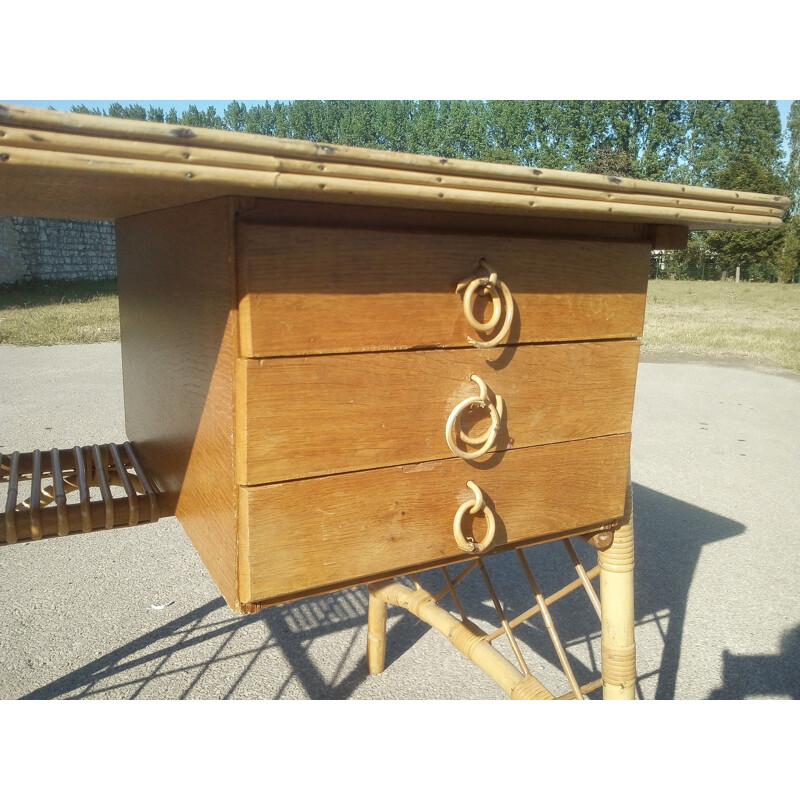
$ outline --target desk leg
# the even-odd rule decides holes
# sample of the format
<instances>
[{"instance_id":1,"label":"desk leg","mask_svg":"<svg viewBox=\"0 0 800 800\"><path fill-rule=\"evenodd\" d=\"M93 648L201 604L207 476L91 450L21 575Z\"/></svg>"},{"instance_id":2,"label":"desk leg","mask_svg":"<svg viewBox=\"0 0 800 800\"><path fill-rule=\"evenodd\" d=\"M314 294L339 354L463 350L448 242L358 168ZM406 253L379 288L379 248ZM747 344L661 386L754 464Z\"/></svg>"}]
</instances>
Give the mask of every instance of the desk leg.
<instances>
[{"instance_id":1,"label":"desk leg","mask_svg":"<svg viewBox=\"0 0 800 800\"><path fill-rule=\"evenodd\" d=\"M385 665L387 607L387 603L374 593L372 586L369 586L367 661L369 674L377 674L383 672Z\"/></svg>"},{"instance_id":2,"label":"desk leg","mask_svg":"<svg viewBox=\"0 0 800 800\"><path fill-rule=\"evenodd\" d=\"M601 608L601 665L604 700L623 699L634 699L636 671L635 655L633 585L634 551L632 493L630 481L627 490L624 519L620 527L614 534L613 543L605 550L599 551Z\"/></svg>"}]
</instances>

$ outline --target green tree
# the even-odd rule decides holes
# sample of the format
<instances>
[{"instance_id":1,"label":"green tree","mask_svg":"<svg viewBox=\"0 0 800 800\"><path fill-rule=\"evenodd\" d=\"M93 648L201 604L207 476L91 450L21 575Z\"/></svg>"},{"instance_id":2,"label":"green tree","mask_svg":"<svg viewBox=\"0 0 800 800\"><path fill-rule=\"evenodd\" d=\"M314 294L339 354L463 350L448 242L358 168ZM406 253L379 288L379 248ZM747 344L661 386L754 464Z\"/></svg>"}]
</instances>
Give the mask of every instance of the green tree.
<instances>
[{"instance_id":1,"label":"green tree","mask_svg":"<svg viewBox=\"0 0 800 800\"><path fill-rule=\"evenodd\" d=\"M244 123L244 131L251 133L255 133L265 135L275 135L275 119L271 105L266 102L262 105L255 105L250 107L246 112Z\"/></svg>"},{"instance_id":2,"label":"green tree","mask_svg":"<svg viewBox=\"0 0 800 800\"><path fill-rule=\"evenodd\" d=\"M151 105L147 112L147 120L152 121L164 123L165 121L165 114L163 109L159 107L155 108Z\"/></svg>"},{"instance_id":3,"label":"green tree","mask_svg":"<svg viewBox=\"0 0 800 800\"><path fill-rule=\"evenodd\" d=\"M731 101L729 114L722 121L722 145L718 163L721 167L714 176L713 183L718 188L783 196L788 190L784 169L781 123L777 105L774 101ZM715 256L720 269L732 272L739 266L745 279L763 281L777 281L785 229L747 231L713 231L708 234L707 241Z\"/></svg>"},{"instance_id":4,"label":"green tree","mask_svg":"<svg viewBox=\"0 0 800 800\"><path fill-rule=\"evenodd\" d=\"M782 249L779 257L778 274L779 280L786 282L800 282L800 101L794 100L791 106L787 121L787 136L789 148L789 154L787 168L787 181L791 199L790 216L785 229Z\"/></svg>"},{"instance_id":5,"label":"green tree","mask_svg":"<svg viewBox=\"0 0 800 800\"><path fill-rule=\"evenodd\" d=\"M84 103L79 105L72 105L69 110L73 113L91 114L92 115L103 116L103 111L97 107L93 108L89 108Z\"/></svg>"},{"instance_id":6,"label":"green tree","mask_svg":"<svg viewBox=\"0 0 800 800\"><path fill-rule=\"evenodd\" d=\"M240 132L246 130L247 118L247 109L245 105L234 100L228 105L223 113L223 124L225 128L234 131Z\"/></svg>"},{"instance_id":7,"label":"green tree","mask_svg":"<svg viewBox=\"0 0 800 800\"><path fill-rule=\"evenodd\" d=\"M427 155L440 155L441 146L439 134L439 105L436 101L428 100L421 100L416 103L413 111L411 129L408 139L409 151Z\"/></svg>"},{"instance_id":8,"label":"green tree","mask_svg":"<svg viewBox=\"0 0 800 800\"><path fill-rule=\"evenodd\" d=\"M792 214L800 214L800 101L794 100L791 106L787 121L787 135L789 146L789 153L787 174L789 187L793 201L791 209Z\"/></svg>"},{"instance_id":9,"label":"green tree","mask_svg":"<svg viewBox=\"0 0 800 800\"><path fill-rule=\"evenodd\" d=\"M147 120L147 113L143 106L137 104L133 104L128 106L123 106L118 101L110 104L107 112L107 116L119 118Z\"/></svg>"}]
</instances>

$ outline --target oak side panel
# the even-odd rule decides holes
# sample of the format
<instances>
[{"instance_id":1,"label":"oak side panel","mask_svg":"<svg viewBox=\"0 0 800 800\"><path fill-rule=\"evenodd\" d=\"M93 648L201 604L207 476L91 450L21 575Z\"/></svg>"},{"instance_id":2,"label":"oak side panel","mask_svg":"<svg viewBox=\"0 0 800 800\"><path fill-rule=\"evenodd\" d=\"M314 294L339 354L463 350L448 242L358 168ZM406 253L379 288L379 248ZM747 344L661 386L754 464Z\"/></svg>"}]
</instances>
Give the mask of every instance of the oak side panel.
<instances>
[{"instance_id":1,"label":"oak side panel","mask_svg":"<svg viewBox=\"0 0 800 800\"><path fill-rule=\"evenodd\" d=\"M483 273L479 261L484 258L511 290L516 306L516 319L504 343L569 341L638 337L642 333L649 266L650 243L622 243L344 229L243 224L238 225L242 354L247 357L438 347L467 347L467 337L476 335L465 319L461 296L455 293L460 281Z\"/></svg>"},{"instance_id":2,"label":"oak side panel","mask_svg":"<svg viewBox=\"0 0 800 800\"><path fill-rule=\"evenodd\" d=\"M455 543L451 526L458 507L473 496L465 481L472 480L480 487L497 520L496 546L518 542L617 519L623 514L629 460L630 434L539 446L506 453L500 463L487 470L454 459L240 489L240 504L247 508L248 529L242 533L242 545L249 563L249 584L241 587L242 601L259 602L282 596L318 593L321 587L363 584L376 575L402 574L424 565L465 556ZM482 522L477 523L476 536L480 539Z\"/></svg>"},{"instance_id":3,"label":"oak side panel","mask_svg":"<svg viewBox=\"0 0 800 800\"><path fill-rule=\"evenodd\" d=\"M466 398L478 396L478 386L469 378L473 373L485 381L491 393L502 397L505 408L501 433L491 451L480 458L490 464L498 451L547 443L630 432L640 342L634 339L549 345L529 345L504 348L502 361L490 361L484 350L466 349L370 353L270 359L241 359L237 364L237 451L238 483L249 485L453 457L444 435L450 412ZM461 415L466 425L472 422L474 434L488 428L488 412Z\"/></svg>"},{"instance_id":4,"label":"oak side panel","mask_svg":"<svg viewBox=\"0 0 800 800\"><path fill-rule=\"evenodd\" d=\"M237 606L236 492L234 462L234 365L237 352L233 234L234 200L225 198L121 219L116 224L121 333L126 430L153 480L166 495L166 505L178 518L229 605Z\"/></svg>"}]
</instances>

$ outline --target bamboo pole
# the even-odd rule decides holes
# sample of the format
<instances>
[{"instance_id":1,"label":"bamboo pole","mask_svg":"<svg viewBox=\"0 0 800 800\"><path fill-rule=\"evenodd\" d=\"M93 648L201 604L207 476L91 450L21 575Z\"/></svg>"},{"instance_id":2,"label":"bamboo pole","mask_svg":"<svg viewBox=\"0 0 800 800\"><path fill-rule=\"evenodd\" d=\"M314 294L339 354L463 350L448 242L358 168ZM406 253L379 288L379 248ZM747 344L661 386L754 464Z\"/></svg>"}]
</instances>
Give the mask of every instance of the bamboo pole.
<instances>
[{"instance_id":1,"label":"bamboo pole","mask_svg":"<svg viewBox=\"0 0 800 800\"><path fill-rule=\"evenodd\" d=\"M580 685L579 691L583 696L598 688L602 685L602 678L598 678L586 684ZM557 697L556 700L564 700L575 699L574 690Z\"/></svg>"},{"instance_id":2,"label":"bamboo pole","mask_svg":"<svg viewBox=\"0 0 800 800\"><path fill-rule=\"evenodd\" d=\"M398 582L389 580L372 584L370 588L381 600L407 609L448 638L453 645L491 678L512 699L553 699L552 695L533 675L523 675L501 654L490 645L475 630L473 625L460 622L451 614L436 604L430 596L428 602L415 602L415 592Z\"/></svg>"},{"instance_id":3,"label":"bamboo pole","mask_svg":"<svg viewBox=\"0 0 800 800\"><path fill-rule=\"evenodd\" d=\"M507 637L513 652L520 666L522 673L527 676L531 674L527 665L511 628L508 623L500 602L489 576L482 558L478 558L478 564L485 584L488 590L496 612L500 620L502 629Z\"/></svg>"},{"instance_id":4,"label":"bamboo pole","mask_svg":"<svg viewBox=\"0 0 800 800\"><path fill-rule=\"evenodd\" d=\"M58 530L58 535L62 536L69 533L69 527L66 496L61 465L60 460L59 451L56 447L51 450L51 468L53 483L53 493L57 508Z\"/></svg>"},{"instance_id":5,"label":"bamboo pole","mask_svg":"<svg viewBox=\"0 0 800 800\"><path fill-rule=\"evenodd\" d=\"M545 598L545 605L550 605L568 594L583 585L582 581L579 577L568 584ZM511 627L515 627L540 612L540 608L537 604L516 617L509 623ZM491 641L495 638L503 633L502 627L485 636L487 641ZM598 575L600 571L599 565L587 572L587 576L590 580Z\"/></svg>"},{"instance_id":6,"label":"bamboo pole","mask_svg":"<svg viewBox=\"0 0 800 800\"><path fill-rule=\"evenodd\" d=\"M450 577L448 572L448 576L454 588L475 569L478 564L477 560L470 560L454 579ZM449 592L451 591L448 585L433 597L436 602L437 602Z\"/></svg>"},{"instance_id":7,"label":"bamboo pole","mask_svg":"<svg viewBox=\"0 0 800 800\"><path fill-rule=\"evenodd\" d=\"M11 457L10 463L9 480L9 486L6 500L5 515L5 535L7 543L12 544L18 542L18 535L16 521L16 508L18 492L19 466L20 453L14 452Z\"/></svg>"},{"instance_id":8,"label":"bamboo pole","mask_svg":"<svg viewBox=\"0 0 800 800\"><path fill-rule=\"evenodd\" d=\"M367 647L367 661L369 674L378 674L384 671L385 666L387 602L380 598L372 586L369 585Z\"/></svg>"},{"instance_id":9,"label":"bamboo pole","mask_svg":"<svg viewBox=\"0 0 800 800\"><path fill-rule=\"evenodd\" d=\"M585 699L581 692L576 678L568 660L566 651L561 642L538 583L535 578L525 555L521 549L516 551L520 562L540 611L544 623L564 673L576 699L581 700Z\"/></svg>"},{"instance_id":10,"label":"bamboo pole","mask_svg":"<svg viewBox=\"0 0 800 800\"><path fill-rule=\"evenodd\" d=\"M41 501L41 490L42 472L41 453L38 449L33 451L33 465L30 500L29 506L31 539L36 540L40 540L43 535L41 523L41 515L40 511Z\"/></svg>"},{"instance_id":11,"label":"bamboo pole","mask_svg":"<svg viewBox=\"0 0 800 800\"><path fill-rule=\"evenodd\" d=\"M92 516L90 504L89 488L87 479L86 468L83 453L80 447L76 446L74 449L75 458L76 480L78 486L82 525L82 532L88 532L92 530Z\"/></svg>"},{"instance_id":12,"label":"bamboo pole","mask_svg":"<svg viewBox=\"0 0 800 800\"><path fill-rule=\"evenodd\" d=\"M158 494L154 489L140 463L130 442L126 441L123 445L124 450L141 486L149 501L150 507L150 512L149 521L152 522L158 521L160 514Z\"/></svg>"},{"instance_id":13,"label":"bamboo pole","mask_svg":"<svg viewBox=\"0 0 800 800\"><path fill-rule=\"evenodd\" d=\"M584 567L577 554L572 543L569 539L564 539L563 542L575 569L586 591L590 601L599 619L601 615L601 605L598 597Z\"/></svg>"},{"instance_id":14,"label":"bamboo pole","mask_svg":"<svg viewBox=\"0 0 800 800\"><path fill-rule=\"evenodd\" d=\"M117 445L112 443L109 447L119 481L126 493L129 505L129 525L133 526L138 524L139 520L139 509L136 494L124 465Z\"/></svg>"},{"instance_id":15,"label":"bamboo pole","mask_svg":"<svg viewBox=\"0 0 800 800\"><path fill-rule=\"evenodd\" d=\"M635 658L633 578L634 557L632 491L629 479L628 484L623 522L615 532L613 542L607 549L599 551L601 610L601 666L604 699L634 699L636 673Z\"/></svg>"},{"instance_id":16,"label":"bamboo pole","mask_svg":"<svg viewBox=\"0 0 800 800\"><path fill-rule=\"evenodd\" d=\"M104 504L106 519L105 527L108 529L114 527L114 506L104 461L99 444L92 447L95 469L95 476Z\"/></svg>"},{"instance_id":17,"label":"bamboo pole","mask_svg":"<svg viewBox=\"0 0 800 800\"><path fill-rule=\"evenodd\" d=\"M441 570L443 574L447 589L447 591L441 592L434 597L437 603L441 597L448 593L451 594L462 621L466 621L468 616L465 611L457 591L456 585L451 579L446 567L442 567Z\"/></svg>"}]
</instances>

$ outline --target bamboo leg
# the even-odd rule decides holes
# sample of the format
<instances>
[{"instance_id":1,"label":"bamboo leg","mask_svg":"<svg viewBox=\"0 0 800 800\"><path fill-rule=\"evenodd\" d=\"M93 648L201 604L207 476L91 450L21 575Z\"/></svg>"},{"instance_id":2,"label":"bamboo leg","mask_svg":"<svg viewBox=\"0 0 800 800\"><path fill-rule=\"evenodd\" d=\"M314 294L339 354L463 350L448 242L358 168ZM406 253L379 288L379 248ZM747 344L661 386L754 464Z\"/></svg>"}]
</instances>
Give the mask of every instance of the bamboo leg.
<instances>
[{"instance_id":1,"label":"bamboo leg","mask_svg":"<svg viewBox=\"0 0 800 800\"><path fill-rule=\"evenodd\" d=\"M371 585L369 591L368 620L367 658L369 674L379 674L385 669L387 603L376 595Z\"/></svg>"},{"instance_id":2,"label":"bamboo leg","mask_svg":"<svg viewBox=\"0 0 800 800\"><path fill-rule=\"evenodd\" d=\"M635 659L633 586L634 551L633 532L632 491L629 479L623 523L614 534L613 542L607 549L599 551L601 607L601 664L604 700L623 699L634 699L636 670Z\"/></svg>"}]
</instances>

